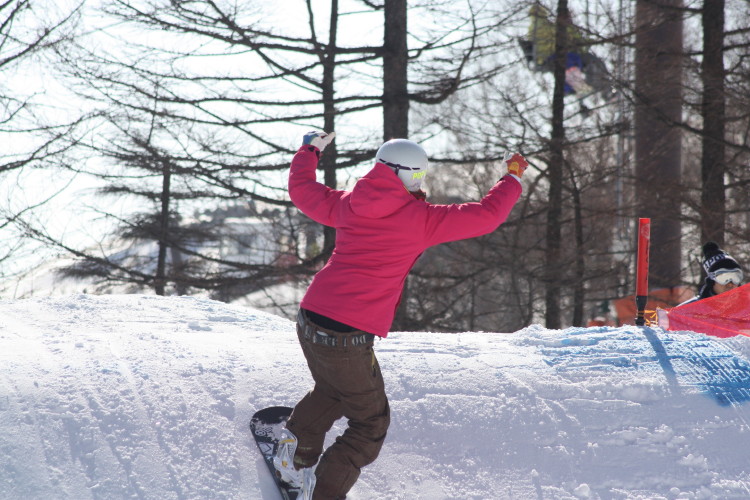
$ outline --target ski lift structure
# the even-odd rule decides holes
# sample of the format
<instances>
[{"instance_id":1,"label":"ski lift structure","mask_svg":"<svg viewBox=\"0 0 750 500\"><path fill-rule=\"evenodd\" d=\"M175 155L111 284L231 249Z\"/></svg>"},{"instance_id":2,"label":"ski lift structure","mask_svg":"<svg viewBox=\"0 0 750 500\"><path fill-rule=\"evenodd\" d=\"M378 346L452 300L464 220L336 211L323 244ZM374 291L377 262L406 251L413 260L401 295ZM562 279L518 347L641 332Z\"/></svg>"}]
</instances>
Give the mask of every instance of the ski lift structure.
<instances>
[{"instance_id":1,"label":"ski lift structure","mask_svg":"<svg viewBox=\"0 0 750 500\"><path fill-rule=\"evenodd\" d=\"M587 110L581 101L589 96L600 95L608 102L615 95L613 81L603 61L589 49L590 44L577 26L571 25L568 32L568 36L574 48L566 54L566 69L564 91L566 96L576 96L581 103L584 114ZM527 36L518 38L518 42L522 50L529 69L535 72L550 73L554 71L555 36L556 26L553 14L545 7L537 2L530 8L529 13L530 24Z\"/></svg>"}]
</instances>

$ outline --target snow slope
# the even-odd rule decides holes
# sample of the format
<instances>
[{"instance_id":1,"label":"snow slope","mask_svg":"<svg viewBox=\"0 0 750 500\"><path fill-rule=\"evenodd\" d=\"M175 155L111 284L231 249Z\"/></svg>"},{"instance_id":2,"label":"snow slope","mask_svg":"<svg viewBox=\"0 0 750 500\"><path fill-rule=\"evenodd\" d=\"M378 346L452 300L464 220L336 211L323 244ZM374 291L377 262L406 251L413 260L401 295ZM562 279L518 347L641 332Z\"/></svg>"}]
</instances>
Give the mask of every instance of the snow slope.
<instances>
[{"instance_id":1,"label":"snow slope","mask_svg":"<svg viewBox=\"0 0 750 500\"><path fill-rule=\"evenodd\" d=\"M721 340L687 332L676 333L632 327L547 330L535 325L515 333L396 333L375 344L393 409L392 426L381 457L365 470L349 496L354 499L669 499L750 498L750 338ZM0 302L0 499L277 499L275 490L246 427L253 411L274 404L294 404L310 386L310 379L290 321L250 309L203 299L133 295L77 296Z\"/></svg>"}]
</instances>

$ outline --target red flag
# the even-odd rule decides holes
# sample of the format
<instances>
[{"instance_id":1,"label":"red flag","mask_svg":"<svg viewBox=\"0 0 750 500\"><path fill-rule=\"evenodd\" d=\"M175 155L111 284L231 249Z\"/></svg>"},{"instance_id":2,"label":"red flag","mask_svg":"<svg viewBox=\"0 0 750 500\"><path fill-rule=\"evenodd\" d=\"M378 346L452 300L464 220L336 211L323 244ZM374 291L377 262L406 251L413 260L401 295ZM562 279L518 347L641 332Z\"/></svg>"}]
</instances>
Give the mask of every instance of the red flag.
<instances>
[{"instance_id":1,"label":"red flag","mask_svg":"<svg viewBox=\"0 0 750 500\"><path fill-rule=\"evenodd\" d=\"M738 335L750 336L750 283L715 296L690 303L670 309L657 309L659 325L664 329L673 331L686 330L725 338Z\"/></svg>"}]
</instances>

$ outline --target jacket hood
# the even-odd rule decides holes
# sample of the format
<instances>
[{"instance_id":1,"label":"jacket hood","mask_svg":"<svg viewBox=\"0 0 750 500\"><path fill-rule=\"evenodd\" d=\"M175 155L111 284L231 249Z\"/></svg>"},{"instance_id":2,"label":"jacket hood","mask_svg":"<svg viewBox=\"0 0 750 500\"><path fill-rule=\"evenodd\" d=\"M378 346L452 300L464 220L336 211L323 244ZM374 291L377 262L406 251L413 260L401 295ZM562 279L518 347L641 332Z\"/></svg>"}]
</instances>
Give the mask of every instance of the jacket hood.
<instances>
[{"instance_id":1,"label":"jacket hood","mask_svg":"<svg viewBox=\"0 0 750 500\"><path fill-rule=\"evenodd\" d=\"M350 200L350 205L353 212L360 216L370 218L377 218L391 215L402 208L415 198L408 192L399 178L390 168L383 164L377 162L373 169L356 183L351 193Z\"/></svg>"}]
</instances>

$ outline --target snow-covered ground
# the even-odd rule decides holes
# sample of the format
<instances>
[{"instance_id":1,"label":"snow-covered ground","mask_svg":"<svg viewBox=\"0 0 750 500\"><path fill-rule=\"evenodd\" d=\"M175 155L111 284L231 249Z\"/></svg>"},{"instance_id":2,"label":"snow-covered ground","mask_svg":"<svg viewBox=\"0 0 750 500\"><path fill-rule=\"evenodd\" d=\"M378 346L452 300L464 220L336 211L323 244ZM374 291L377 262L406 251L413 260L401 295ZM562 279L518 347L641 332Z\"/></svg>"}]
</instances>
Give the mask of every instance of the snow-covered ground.
<instances>
[{"instance_id":1,"label":"snow-covered ground","mask_svg":"<svg viewBox=\"0 0 750 500\"><path fill-rule=\"evenodd\" d=\"M515 333L396 333L375 344L392 406L392 427L380 458L365 470L349 496L354 499L675 499L750 498L750 338L721 340L690 333L676 333L633 327L550 330L534 325ZM75 296L0 302L0 499L218 499L267 500L279 498L247 428L252 412L269 405L293 405L311 385L291 321L250 309L197 298L135 295Z\"/></svg>"}]
</instances>

